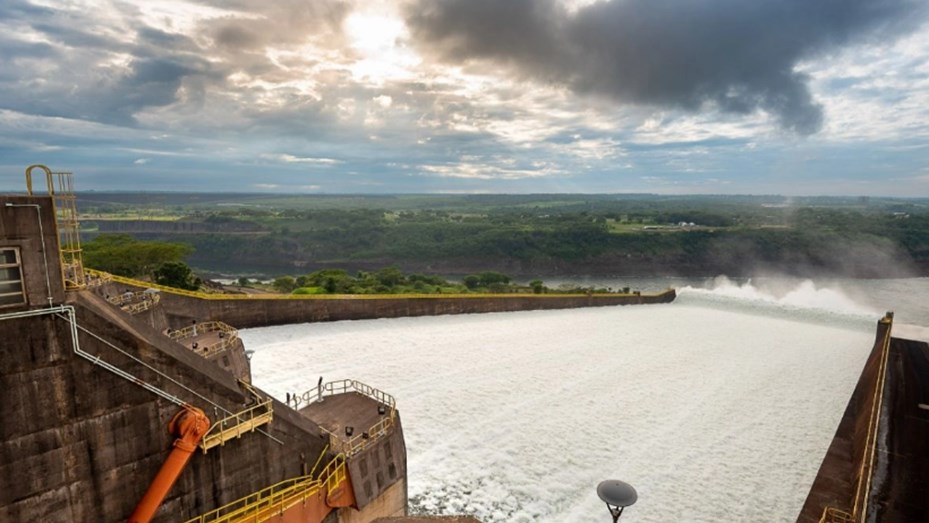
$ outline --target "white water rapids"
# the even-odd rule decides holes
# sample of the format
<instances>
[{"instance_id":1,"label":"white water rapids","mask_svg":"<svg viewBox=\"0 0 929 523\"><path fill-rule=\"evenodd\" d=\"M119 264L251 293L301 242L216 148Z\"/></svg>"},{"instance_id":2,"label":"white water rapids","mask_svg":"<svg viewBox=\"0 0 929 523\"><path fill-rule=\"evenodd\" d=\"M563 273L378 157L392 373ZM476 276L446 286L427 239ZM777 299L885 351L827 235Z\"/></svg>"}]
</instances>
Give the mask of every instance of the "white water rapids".
<instances>
[{"instance_id":1,"label":"white water rapids","mask_svg":"<svg viewBox=\"0 0 929 523\"><path fill-rule=\"evenodd\" d=\"M410 504L413 512L475 515L485 522L574 522L609 521L609 516L594 492L598 481L611 478L626 480L638 490L638 502L623 514L622 522L795 521L871 347L879 312L859 305L840 292L803 283L780 295L768 294L752 286L720 280L713 289L682 288L675 304L337 322L242 330L247 349L255 351L252 361L254 383L279 398L311 388L319 379L355 378L396 396L407 443Z\"/></svg>"}]
</instances>

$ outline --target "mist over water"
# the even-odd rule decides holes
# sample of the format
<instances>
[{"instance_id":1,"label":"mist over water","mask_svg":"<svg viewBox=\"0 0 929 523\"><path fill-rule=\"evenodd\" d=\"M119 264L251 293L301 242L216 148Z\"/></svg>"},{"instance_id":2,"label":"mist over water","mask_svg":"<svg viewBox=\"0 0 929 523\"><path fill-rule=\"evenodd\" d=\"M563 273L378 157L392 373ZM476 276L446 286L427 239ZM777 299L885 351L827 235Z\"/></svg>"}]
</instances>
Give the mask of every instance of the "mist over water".
<instances>
[{"instance_id":1,"label":"mist over water","mask_svg":"<svg viewBox=\"0 0 929 523\"><path fill-rule=\"evenodd\" d=\"M776 314L791 309L821 310L829 314L865 314L881 316L887 311L895 312L895 324L905 323L929 327L929 289L929 278L904 278L870 279L838 278L810 279L785 276L761 276L750 278L729 278L724 275L712 278L599 278L583 277L547 280L546 284L554 288L563 283L618 289L626 286L647 292L659 291L670 286L676 288L681 298L693 298L695 294L704 296L704 301L740 307L763 307Z\"/></svg>"},{"instance_id":2,"label":"mist over water","mask_svg":"<svg viewBox=\"0 0 929 523\"><path fill-rule=\"evenodd\" d=\"M793 310L822 310L829 314L874 315L880 313L874 309L856 302L840 290L829 288L819 288L812 280L805 280L793 287L783 288L779 292L770 288L758 287L751 282L737 283L724 276L714 278L712 288L696 288L688 285L680 290L682 295L699 294L707 297L738 300L742 306L745 302L764 303Z\"/></svg>"},{"instance_id":3,"label":"mist over water","mask_svg":"<svg viewBox=\"0 0 929 523\"><path fill-rule=\"evenodd\" d=\"M407 441L411 511L420 513L473 514L485 522L588 522L609 519L594 490L600 479L617 478L633 484L640 494L637 504L624 513L622 521L795 521L873 342L875 323L882 313L835 287L803 282L779 289L763 284L719 279L681 288L675 304L318 323L246 330L240 332L248 349L256 351L252 360L254 383L279 398L311 388L318 379L356 378L396 396Z\"/></svg>"}]
</instances>

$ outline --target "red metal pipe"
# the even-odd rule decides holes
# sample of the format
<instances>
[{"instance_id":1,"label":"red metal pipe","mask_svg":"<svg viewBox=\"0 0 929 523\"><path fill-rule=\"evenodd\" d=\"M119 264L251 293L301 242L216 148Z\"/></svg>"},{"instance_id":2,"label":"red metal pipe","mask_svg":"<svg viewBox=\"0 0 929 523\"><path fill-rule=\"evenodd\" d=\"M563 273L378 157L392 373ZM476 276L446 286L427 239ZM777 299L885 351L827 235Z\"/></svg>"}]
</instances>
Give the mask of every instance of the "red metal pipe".
<instances>
[{"instance_id":1,"label":"red metal pipe","mask_svg":"<svg viewBox=\"0 0 929 523\"><path fill-rule=\"evenodd\" d=\"M157 510L185 467L190 458L210 426L210 421L202 410L186 405L182 410L177 413L168 424L169 432L177 436L173 449L159 471L128 520L129 523L148 523L153 517Z\"/></svg>"}]
</instances>

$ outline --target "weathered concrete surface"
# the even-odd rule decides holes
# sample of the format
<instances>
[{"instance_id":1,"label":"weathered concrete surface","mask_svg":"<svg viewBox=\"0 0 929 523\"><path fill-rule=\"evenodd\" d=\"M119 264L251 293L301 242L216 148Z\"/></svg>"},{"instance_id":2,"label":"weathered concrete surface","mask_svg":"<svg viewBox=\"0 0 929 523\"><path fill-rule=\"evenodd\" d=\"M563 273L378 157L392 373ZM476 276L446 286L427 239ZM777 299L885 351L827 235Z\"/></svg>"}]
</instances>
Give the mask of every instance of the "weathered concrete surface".
<instances>
[{"instance_id":1,"label":"weathered concrete surface","mask_svg":"<svg viewBox=\"0 0 929 523\"><path fill-rule=\"evenodd\" d=\"M882 422L878 431L876 460L872 477L867 515L867 521L894 522L929 522L929 343L893 338L891 342L881 413Z\"/></svg>"},{"instance_id":2,"label":"weathered concrete surface","mask_svg":"<svg viewBox=\"0 0 929 523\"><path fill-rule=\"evenodd\" d=\"M890 324L879 323L874 346L797 521L805 523L818 523L826 506L852 513L857 498L860 521L902 522L929 521L929 454L925 451L929 437L929 343L890 337L876 440L877 444L873 466L861 466L868 458L867 445L869 424L876 391L880 384L880 363L884 338L889 334Z\"/></svg>"},{"instance_id":3,"label":"weathered concrete surface","mask_svg":"<svg viewBox=\"0 0 929 523\"><path fill-rule=\"evenodd\" d=\"M220 341L217 332L201 332L198 336L181 339L176 342L230 372L237 378L251 383L250 365L246 356L244 344L238 340L222 351L206 354L201 350L193 349L193 342L198 343L198 348L204 349ZM158 302L148 309L132 316L134 323L143 323L149 326L156 332L163 332L170 327L165 308L161 301L161 293ZM110 282L93 289L94 294L106 298L118 295L128 291L136 291L141 289ZM203 318L195 318L202 322Z\"/></svg>"},{"instance_id":4,"label":"weathered concrete surface","mask_svg":"<svg viewBox=\"0 0 929 523\"><path fill-rule=\"evenodd\" d=\"M0 247L15 247L19 249L21 258L24 283L28 307L47 306L49 293L56 304L64 301L64 287L59 260L59 244L51 196L18 196L2 195L0 199ZM7 207L7 203L18 205L39 205L38 216L35 207ZM0 308L0 312L7 312L26 308L25 306ZM41 217L42 229L44 236L40 235L39 217ZM45 259L48 259L48 271L45 270Z\"/></svg>"},{"instance_id":5,"label":"weathered concrete surface","mask_svg":"<svg viewBox=\"0 0 929 523\"><path fill-rule=\"evenodd\" d=\"M826 506L850 512L854 497L860 465L865 453L865 442L872 402L873 393L877 384L881 352L885 337L888 333L889 326L883 323L878 323L874 345L840 422L797 520L803 523L818 523Z\"/></svg>"},{"instance_id":6,"label":"weathered concrete surface","mask_svg":"<svg viewBox=\"0 0 929 523\"><path fill-rule=\"evenodd\" d=\"M315 401L298 410L301 414L313 420L319 425L335 435L344 439L344 427L349 426L353 427L355 435L360 435L364 431L378 423L382 418L378 411L378 406L383 405L375 400L357 392L349 392L324 397L323 401Z\"/></svg>"},{"instance_id":7,"label":"weathered concrete surface","mask_svg":"<svg viewBox=\"0 0 929 523\"><path fill-rule=\"evenodd\" d=\"M35 318L0 321L0 387L4 397L0 409L0 521L90 522L126 520L166 457L174 440L164 428L178 406L73 354L68 322L53 316ZM181 521L282 480L303 474L316 461L326 442L317 425L281 403L274 402L275 419L266 430L282 444L258 433L247 434L205 454L196 453L158 512L156 521ZM170 340L146 324L134 320L90 292L69 294L77 310L79 324L91 333L81 331L79 337L82 349L204 410L215 422L222 414L212 404L232 412L241 411L251 399L230 374ZM95 337L109 341L134 358L112 348Z\"/></svg>"},{"instance_id":8,"label":"weathered concrete surface","mask_svg":"<svg viewBox=\"0 0 929 523\"><path fill-rule=\"evenodd\" d=\"M368 521L374 517L403 514L407 503L405 481L407 469L406 451L399 412L395 413L394 423L385 436L376 437L373 433L361 451L349 457L347 463L357 508L365 510L364 514L352 516L351 521ZM384 419L378 412L379 402L355 391L326 397L322 402L314 402L301 409L299 413L312 419L343 443L351 439L345 435L345 426L353 427L353 437L359 436ZM367 516L367 506L373 503L379 506L371 511L377 516ZM393 486L399 482L403 482L403 488L400 492ZM388 491L393 494L386 497Z\"/></svg>"},{"instance_id":9,"label":"weathered concrete surface","mask_svg":"<svg viewBox=\"0 0 929 523\"><path fill-rule=\"evenodd\" d=\"M212 362L231 373L237 378L247 382L251 384L250 364L246 355L244 343L238 338L231 346L219 352L207 356L207 360ZM209 333L214 335L216 333Z\"/></svg>"},{"instance_id":10,"label":"weathered concrete surface","mask_svg":"<svg viewBox=\"0 0 929 523\"><path fill-rule=\"evenodd\" d=\"M374 440L361 451L350 458L347 462L358 508L363 509L373 503L379 503L382 507L377 515L393 515L399 512L404 514L407 502L406 482L407 470L407 459L401 421L398 413L393 426L385 436ZM384 501L379 498L399 482L403 483L402 491Z\"/></svg>"},{"instance_id":11,"label":"weathered concrete surface","mask_svg":"<svg viewBox=\"0 0 929 523\"><path fill-rule=\"evenodd\" d=\"M473 313L499 312L623 305L665 303L673 301L677 295L672 288L665 292L653 295L597 295L583 296L535 295L444 297L387 297L383 298L357 297L298 299L217 299L205 300L163 292L162 301L174 329L188 325L192 319L204 320L221 320L237 328L244 328L312 322Z\"/></svg>"},{"instance_id":12,"label":"weathered concrete surface","mask_svg":"<svg viewBox=\"0 0 929 523\"><path fill-rule=\"evenodd\" d=\"M407 484L405 479L401 479L388 487L375 499L360 510L348 508L339 510L339 523L366 523L376 519L387 517L401 517L406 515L407 495Z\"/></svg>"}]
</instances>

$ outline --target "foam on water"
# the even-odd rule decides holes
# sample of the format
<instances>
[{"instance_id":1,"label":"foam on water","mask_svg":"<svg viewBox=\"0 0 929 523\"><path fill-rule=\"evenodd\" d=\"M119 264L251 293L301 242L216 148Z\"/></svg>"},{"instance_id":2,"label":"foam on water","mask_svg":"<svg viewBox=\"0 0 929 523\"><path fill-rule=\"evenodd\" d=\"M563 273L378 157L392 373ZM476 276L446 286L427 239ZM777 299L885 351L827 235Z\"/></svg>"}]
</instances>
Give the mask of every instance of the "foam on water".
<instances>
[{"instance_id":1,"label":"foam on water","mask_svg":"<svg viewBox=\"0 0 929 523\"><path fill-rule=\"evenodd\" d=\"M413 512L470 513L487 522L590 522L609 518L594 489L599 480L615 477L632 483L639 492L639 502L623 514L623 521L794 521L871 347L876 317L850 305L837 314L832 307L845 303L843 295L805 284L779 295L749 286L721 283L715 290L683 289L680 302L666 305L411 318L297 325L241 331L248 348L256 351L252 360L254 382L277 397L311 388L321 374L325 379L356 378L395 395L402 416L408 450L410 503Z\"/></svg>"},{"instance_id":2,"label":"foam on water","mask_svg":"<svg viewBox=\"0 0 929 523\"><path fill-rule=\"evenodd\" d=\"M858 324L863 320L878 318L883 314L871 306L862 304L852 298L836 284L829 286L818 285L811 280L805 280L797 282L774 280L769 280L757 285L751 280L741 283L735 282L724 276L719 276L703 287L685 286L679 290L679 302L703 306L758 313L766 315L824 323L841 323L853 325Z\"/></svg>"}]
</instances>

